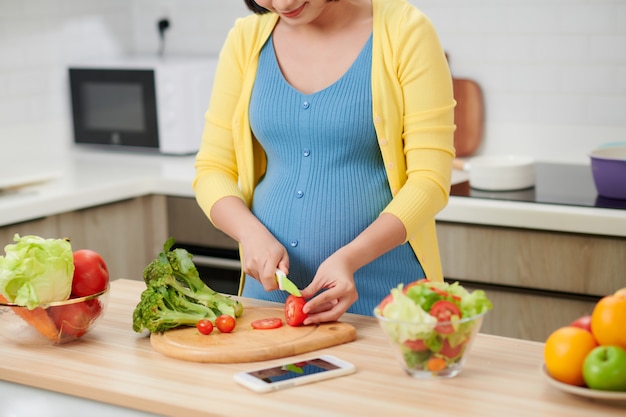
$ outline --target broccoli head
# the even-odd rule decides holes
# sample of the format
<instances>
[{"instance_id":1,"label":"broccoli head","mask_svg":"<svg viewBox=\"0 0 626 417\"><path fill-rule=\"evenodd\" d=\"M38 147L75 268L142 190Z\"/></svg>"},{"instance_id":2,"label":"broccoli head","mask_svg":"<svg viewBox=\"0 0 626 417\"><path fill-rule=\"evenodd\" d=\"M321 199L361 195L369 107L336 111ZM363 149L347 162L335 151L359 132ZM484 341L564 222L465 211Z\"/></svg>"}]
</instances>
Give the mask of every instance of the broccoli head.
<instances>
[{"instance_id":1,"label":"broccoli head","mask_svg":"<svg viewBox=\"0 0 626 417\"><path fill-rule=\"evenodd\" d=\"M213 290L202 281L192 260L192 255L182 248L171 250L175 240L171 238L165 242L163 251L144 270L143 277L147 287L142 293L140 300L133 313L133 328L137 333L145 329L153 333L165 331L180 326L195 326L200 319L208 319L214 322L218 315L227 314L236 318L243 314L243 307L240 302L228 296L219 293Z\"/></svg>"}]
</instances>

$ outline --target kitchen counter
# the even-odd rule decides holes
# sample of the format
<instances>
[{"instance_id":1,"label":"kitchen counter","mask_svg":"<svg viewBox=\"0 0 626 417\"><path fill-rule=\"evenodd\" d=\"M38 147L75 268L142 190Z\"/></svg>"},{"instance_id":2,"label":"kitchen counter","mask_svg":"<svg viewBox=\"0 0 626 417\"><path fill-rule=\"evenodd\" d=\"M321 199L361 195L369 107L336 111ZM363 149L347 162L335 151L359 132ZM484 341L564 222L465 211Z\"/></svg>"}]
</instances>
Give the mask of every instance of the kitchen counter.
<instances>
[{"instance_id":1,"label":"kitchen counter","mask_svg":"<svg viewBox=\"0 0 626 417\"><path fill-rule=\"evenodd\" d=\"M495 416L623 416L624 404L595 402L557 390L546 381L540 372L543 343L479 334L461 374L455 378L435 381L413 379L403 372L393 355L388 343L374 318L347 314L341 319L357 328L357 341L298 356L303 359L316 354L332 354L356 364L357 372L352 375L267 394L257 394L235 383L232 376L235 372L281 362L280 359L257 363L214 364L190 362L169 358L153 350L148 337L133 332L131 328L133 310L145 285L141 281L117 280L112 282L109 307L99 325L78 342L59 346L15 346L1 339L0 378L17 395L3 398L2 410L10 415L43 415L33 411L46 391L51 415L80 415L77 408L66 408L67 414L57 414L68 400L89 401L92 410L119 407L128 412L135 410L140 415L153 414L171 416L242 416L252 413L259 417L282 415L319 416L428 415L432 417L458 415L490 417ZM273 304L256 300L242 299L244 306ZM28 392L28 405L20 400L19 392Z\"/></svg>"},{"instance_id":2,"label":"kitchen counter","mask_svg":"<svg viewBox=\"0 0 626 417\"><path fill-rule=\"evenodd\" d=\"M194 156L165 156L154 154L141 154L94 150L86 148L73 148L53 158L44 155L38 159L13 157L14 162L0 161L0 177L15 176L17 182L19 175L38 173L43 178L42 182L25 186L0 190L0 226L26 221L55 214L86 208L150 194L158 194L185 197L194 197L191 185L194 175ZM609 208L537 203L451 196L448 206L437 215L437 220L452 222L589 234L626 237L626 210ZM467 180L467 173L454 171L453 183L461 183Z\"/></svg>"}]
</instances>

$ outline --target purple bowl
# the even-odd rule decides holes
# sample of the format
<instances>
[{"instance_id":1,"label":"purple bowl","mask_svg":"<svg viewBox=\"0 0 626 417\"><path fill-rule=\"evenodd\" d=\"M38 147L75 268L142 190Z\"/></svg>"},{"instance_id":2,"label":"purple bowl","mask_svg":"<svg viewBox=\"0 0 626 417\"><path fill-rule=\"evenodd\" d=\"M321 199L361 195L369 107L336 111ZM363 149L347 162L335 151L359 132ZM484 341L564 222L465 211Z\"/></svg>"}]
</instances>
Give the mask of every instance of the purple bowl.
<instances>
[{"instance_id":1,"label":"purple bowl","mask_svg":"<svg viewBox=\"0 0 626 417\"><path fill-rule=\"evenodd\" d=\"M626 146L616 145L618 146L608 146L596 149L590 153L592 174L598 194L603 197L622 200L626 198Z\"/></svg>"}]
</instances>

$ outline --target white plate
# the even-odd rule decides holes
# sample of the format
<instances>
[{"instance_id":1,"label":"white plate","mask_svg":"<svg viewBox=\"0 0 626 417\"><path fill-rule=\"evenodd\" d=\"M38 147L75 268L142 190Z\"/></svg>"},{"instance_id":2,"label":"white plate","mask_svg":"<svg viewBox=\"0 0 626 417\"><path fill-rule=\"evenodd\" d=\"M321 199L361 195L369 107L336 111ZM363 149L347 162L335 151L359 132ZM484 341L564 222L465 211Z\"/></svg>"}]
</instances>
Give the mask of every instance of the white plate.
<instances>
[{"instance_id":1,"label":"white plate","mask_svg":"<svg viewBox=\"0 0 626 417\"><path fill-rule=\"evenodd\" d=\"M614 401L623 402L626 406L626 392L620 392L597 390L581 387L571 385L560 382L552 378L547 371L544 363L541 367L541 373L549 384L562 391L587 398L606 401Z\"/></svg>"}]
</instances>

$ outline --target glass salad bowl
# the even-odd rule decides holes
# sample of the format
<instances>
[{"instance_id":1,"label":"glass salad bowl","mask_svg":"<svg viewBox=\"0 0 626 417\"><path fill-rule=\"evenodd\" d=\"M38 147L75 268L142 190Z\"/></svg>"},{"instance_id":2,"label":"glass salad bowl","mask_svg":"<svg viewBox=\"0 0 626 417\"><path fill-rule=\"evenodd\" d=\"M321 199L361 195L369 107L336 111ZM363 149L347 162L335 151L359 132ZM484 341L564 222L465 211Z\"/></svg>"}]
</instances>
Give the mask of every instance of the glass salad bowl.
<instances>
[{"instance_id":1,"label":"glass salad bowl","mask_svg":"<svg viewBox=\"0 0 626 417\"><path fill-rule=\"evenodd\" d=\"M109 286L104 291L87 296L67 299L67 300L49 303L31 310L26 307L7 302L0 302L0 338L14 343L28 345L38 345L47 344L56 345L71 342L81 338L93 329L96 324L104 315L109 300Z\"/></svg>"},{"instance_id":2,"label":"glass salad bowl","mask_svg":"<svg viewBox=\"0 0 626 417\"><path fill-rule=\"evenodd\" d=\"M480 329L485 316L493 307L483 291L479 290L470 293L458 284L437 283L421 280L408 285L392 289L390 294L375 308L374 314L379 324L393 348L394 353L404 371L412 377L425 379L436 378L452 378L461 372L469 351Z\"/></svg>"}]
</instances>

